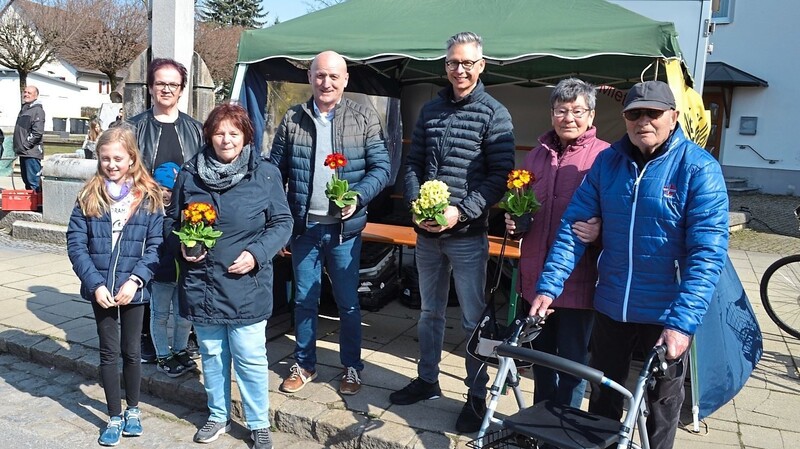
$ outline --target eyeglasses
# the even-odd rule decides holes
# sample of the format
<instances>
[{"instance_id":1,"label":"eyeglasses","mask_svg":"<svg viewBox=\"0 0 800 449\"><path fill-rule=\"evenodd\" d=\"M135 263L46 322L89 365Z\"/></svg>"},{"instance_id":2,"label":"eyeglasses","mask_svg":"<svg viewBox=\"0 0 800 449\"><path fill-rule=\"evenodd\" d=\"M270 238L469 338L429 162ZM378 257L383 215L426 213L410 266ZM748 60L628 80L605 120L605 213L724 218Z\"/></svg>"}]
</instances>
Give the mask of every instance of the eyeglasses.
<instances>
[{"instance_id":1,"label":"eyeglasses","mask_svg":"<svg viewBox=\"0 0 800 449\"><path fill-rule=\"evenodd\" d=\"M176 91L177 89L181 87L181 84L175 83L156 82L155 81L154 86L157 90L166 90L172 92Z\"/></svg>"},{"instance_id":2,"label":"eyeglasses","mask_svg":"<svg viewBox=\"0 0 800 449\"><path fill-rule=\"evenodd\" d=\"M552 109L553 116L557 118L563 118L567 116L570 112L574 118L579 119L588 113L591 109L576 108L571 110L567 109Z\"/></svg>"},{"instance_id":3,"label":"eyeglasses","mask_svg":"<svg viewBox=\"0 0 800 449\"><path fill-rule=\"evenodd\" d=\"M470 71L475 65L477 63L482 60L482 58L474 61L466 60L462 61L450 60L444 62L448 70L454 71L458 69L459 65L463 67L465 71Z\"/></svg>"},{"instance_id":4,"label":"eyeglasses","mask_svg":"<svg viewBox=\"0 0 800 449\"><path fill-rule=\"evenodd\" d=\"M640 119L642 115L647 115L651 119L655 120L660 118L664 114L665 110L641 109L635 109L623 112L624 118L629 121L636 121Z\"/></svg>"}]
</instances>

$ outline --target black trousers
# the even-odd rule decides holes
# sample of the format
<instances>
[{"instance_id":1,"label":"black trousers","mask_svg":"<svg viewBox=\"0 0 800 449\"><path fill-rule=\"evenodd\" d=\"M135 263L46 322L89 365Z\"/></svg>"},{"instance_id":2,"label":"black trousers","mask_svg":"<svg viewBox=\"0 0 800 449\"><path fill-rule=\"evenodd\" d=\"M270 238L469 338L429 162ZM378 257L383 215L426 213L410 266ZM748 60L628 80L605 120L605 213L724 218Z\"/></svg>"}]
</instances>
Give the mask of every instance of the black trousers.
<instances>
[{"instance_id":1,"label":"black trousers","mask_svg":"<svg viewBox=\"0 0 800 449\"><path fill-rule=\"evenodd\" d=\"M639 350L646 355L654 347L663 330L663 326L657 325L618 322L601 313L596 313L591 343L591 366L603 372L605 376L623 385L627 382L633 350ZM672 449L674 442L681 408L685 397L684 384L688 349L677 362L671 365L665 377L658 380L654 389L647 392L646 399L650 414L647 419L647 427L651 449ZM623 411L623 397L615 391L593 384L590 398L589 411L616 420L621 419Z\"/></svg>"},{"instance_id":2,"label":"black trousers","mask_svg":"<svg viewBox=\"0 0 800 449\"><path fill-rule=\"evenodd\" d=\"M118 359L121 351L123 364L122 369L125 391L126 404L130 407L138 406L140 393L141 375L140 340L144 307L142 304L130 305L105 309L99 306L95 301L91 301L95 317L99 339L100 367L100 375L104 390L109 416L116 416L122 414L121 403L121 390L118 363Z\"/></svg>"}]
</instances>

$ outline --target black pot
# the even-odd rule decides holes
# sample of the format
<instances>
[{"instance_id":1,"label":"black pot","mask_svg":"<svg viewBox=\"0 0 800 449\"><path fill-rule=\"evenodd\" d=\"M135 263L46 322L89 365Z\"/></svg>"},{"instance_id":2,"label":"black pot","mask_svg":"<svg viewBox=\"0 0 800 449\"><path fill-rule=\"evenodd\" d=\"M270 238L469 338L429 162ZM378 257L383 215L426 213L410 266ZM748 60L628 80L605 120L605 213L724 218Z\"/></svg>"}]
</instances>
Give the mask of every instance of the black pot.
<instances>
[{"instance_id":1,"label":"black pot","mask_svg":"<svg viewBox=\"0 0 800 449\"><path fill-rule=\"evenodd\" d=\"M198 242L194 246L190 247L185 247L185 252L188 257L198 257L203 254L207 250L204 244Z\"/></svg>"},{"instance_id":2,"label":"black pot","mask_svg":"<svg viewBox=\"0 0 800 449\"><path fill-rule=\"evenodd\" d=\"M520 235L528 231L530 227L532 220L532 213L525 213L524 215L518 216L512 214L511 217L514 222L515 226L515 230L513 232L514 235Z\"/></svg>"}]
</instances>

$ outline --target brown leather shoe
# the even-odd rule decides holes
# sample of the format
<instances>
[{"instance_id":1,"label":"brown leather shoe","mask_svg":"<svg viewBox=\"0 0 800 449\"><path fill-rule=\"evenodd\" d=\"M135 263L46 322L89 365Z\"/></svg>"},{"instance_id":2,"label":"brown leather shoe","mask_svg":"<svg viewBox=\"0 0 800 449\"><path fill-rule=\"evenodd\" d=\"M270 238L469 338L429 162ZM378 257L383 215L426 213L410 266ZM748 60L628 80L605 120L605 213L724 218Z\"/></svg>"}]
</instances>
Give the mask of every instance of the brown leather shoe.
<instances>
[{"instance_id":1,"label":"brown leather shoe","mask_svg":"<svg viewBox=\"0 0 800 449\"><path fill-rule=\"evenodd\" d=\"M359 373L356 369L352 367L348 367L343 374L339 389L339 392L344 395L353 395L359 392L361 388L361 381Z\"/></svg>"},{"instance_id":2,"label":"brown leather shoe","mask_svg":"<svg viewBox=\"0 0 800 449\"><path fill-rule=\"evenodd\" d=\"M296 363L290 368L290 375L282 383L279 388L282 391L288 393L294 393L299 391L308 383L315 379L317 374L316 372L310 372L302 368Z\"/></svg>"}]
</instances>

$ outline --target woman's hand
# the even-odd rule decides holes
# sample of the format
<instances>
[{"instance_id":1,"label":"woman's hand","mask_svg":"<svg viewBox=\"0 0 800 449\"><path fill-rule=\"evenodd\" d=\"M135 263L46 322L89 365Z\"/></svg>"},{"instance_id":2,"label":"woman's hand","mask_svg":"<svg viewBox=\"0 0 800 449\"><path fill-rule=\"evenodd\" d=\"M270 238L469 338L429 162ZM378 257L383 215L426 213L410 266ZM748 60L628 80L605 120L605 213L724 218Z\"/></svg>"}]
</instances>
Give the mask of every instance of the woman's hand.
<instances>
[{"instance_id":1,"label":"woman's hand","mask_svg":"<svg viewBox=\"0 0 800 449\"><path fill-rule=\"evenodd\" d=\"M572 226L572 230L576 235L584 244L588 244L594 242L600 234L602 221L600 217L593 217L584 222L580 221L575 222Z\"/></svg>"},{"instance_id":2,"label":"woman's hand","mask_svg":"<svg viewBox=\"0 0 800 449\"><path fill-rule=\"evenodd\" d=\"M186 249L185 245L181 244L181 253L184 259L188 262L190 262L194 263L202 261L206 257L207 251L203 251L200 255L195 257L189 256L188 257L186 253Z\"/></svg>"},{"instance_id":3,"label":"woman's hand","mask_svg":"<svg viewBox=\"0 0 800 449\"><path fill-rule=\"evenodd\" d=\"M514 234L515 228L516 230L516 225L514 221L511 217L509 213L505 213L504 215L504 219L506 227L506 231L510 233L510 234Z\"/></svg>"},{"instance_id":4,"label":"woman's hand","mask_svg":"<svg viewBox=\"0 0 800 449\"><path fill-rule=\"evenodd\" d=\"M106 286L100 286L94 293L96 303L103 308L108 308L113 307L117 305L114 298L111 295L109 291Z\"/></svg>"},{"instance_id":5,"label":"woman's hand","mask_svg":"<svg viewBox=\"0 0 800 449\"><path fill-rule=\"evenodd\" d=\"M114 300L117 306L123 306L129 304L132 300L138 289L138 284L132 280L129 279L124 283L115 297Z\"/></svg>"},{"instance_id":6,"label":"woman's hand","mask_svg":"<svg viewBox=\"0 0 800 449\"><path fill-rule=\"evenodd\" d=\"M354 213L356 210L356 206L354 205L347 205L341 209L341 215L343 220L350 218Z\"/></svg>"},{"instance_id":7,"label":"woman's hand","mask_svg":"<svg viewBox=\"0 0 800 449\"><path fill-rule=\"evenodd\" d=\"M255 260L251 253L247 251L243 251L236 259L233 263L228 269L229 273L242 275L246 274L252 270L256 266Z\"/></svg>"}]
</instances>

